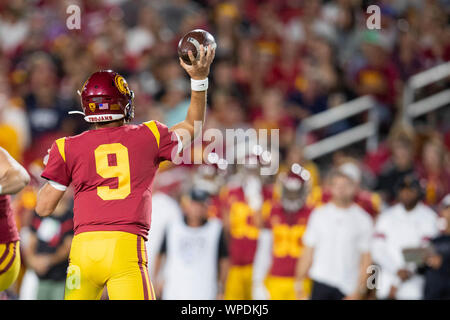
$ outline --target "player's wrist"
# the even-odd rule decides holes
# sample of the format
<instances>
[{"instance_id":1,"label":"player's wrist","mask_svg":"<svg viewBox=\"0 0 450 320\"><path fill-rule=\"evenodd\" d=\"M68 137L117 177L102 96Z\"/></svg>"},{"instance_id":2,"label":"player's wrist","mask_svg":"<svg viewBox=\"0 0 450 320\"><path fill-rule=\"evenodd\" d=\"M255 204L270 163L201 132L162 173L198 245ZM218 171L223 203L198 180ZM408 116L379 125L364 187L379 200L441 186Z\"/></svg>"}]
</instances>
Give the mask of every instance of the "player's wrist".
<instances>
[{"instance_id":1,"label":"player's wrist","mask_svg":"<svg viewBox=\"0 0 450 320\"><path fill-rule=\"evenodd\" d=\"M304 279L302 278L296 278L294 281L294 286L297 291L301 290L302 292L303 288L303 283Z\"/></svg>"},{"instance_id":2,"label":"player's wrist","mask_svg":"<svg viewBox=\"0 0 450 320\"><path fill-rule=\"evenodd\" d=\"M208 78L209 77L199 78L195 78L191 77L191 90L194 91L206 91L208 88L209 83Z\"/></svg>"},{"instance_id":3,"label":"player's wrist","mask_svg":"<svg viewBox=\"0 0 450 320\"><path fill-rule=\"evenodd\" d=\"M48 258L47 262L48 262L49 267L50 267L57 264L58 263L56 255L52 255L54 254L48 256Z\"/></svg>"},{"instance_id":4,"label":"player's wrist","mask_svg":"<svg viewBox=\"0 0 450 320\"><path fill-rule=\"evenodd\" d=\"M2 195L3 188L1 184L0 185L0 195Z\"/></svg>"},{"instance_id":5,"label":"player's wrist","mask_svg":"<svg viewBox=\"0 0 450 320\"><path fill-rule=\"evenodd\" d=\"M296 282L300 282L304 281L305 277L306 276L301 275L297 275L294 277L294 281Z\"/></svg>"}]
</instances>

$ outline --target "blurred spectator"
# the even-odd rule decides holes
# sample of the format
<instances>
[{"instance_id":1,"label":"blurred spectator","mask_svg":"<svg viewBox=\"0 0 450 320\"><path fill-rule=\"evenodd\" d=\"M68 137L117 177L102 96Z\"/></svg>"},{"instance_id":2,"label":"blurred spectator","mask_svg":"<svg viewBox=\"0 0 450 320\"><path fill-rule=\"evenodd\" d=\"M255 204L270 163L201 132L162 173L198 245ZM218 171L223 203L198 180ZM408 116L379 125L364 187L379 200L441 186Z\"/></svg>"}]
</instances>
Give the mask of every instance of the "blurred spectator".
<instances>
[{"instance_id":1,"label":"blurred spectator","mask_svg":"<svg viewBox=\"0 0 450 320\"><path fill-rule=\"evenodd\" d=\"M281 45L282 47L283 57L280 59L276 59L268 72L267 78L265 82L265 87L275 87L282 91L285 95L295 89L296 82L299 77L301 77L303 66L302 60L299 56L300 46L295 42L284 40Z\"/></svg>"},{"instance_id":2,"label":"blurred spectator","mask_svg":"<svg viewBox=\"0 0 450 320\"><path fill-rule=\"evenodd\" d=\"M2 12L0 22L0 44L2 49L5 53L12 54L21 46L26 39L30 28L30 22L26 16L26 1L22 0L18 0L20 1L8 2Z\"/></svg>"},{"instance_id":3,"label":"blurred spectator","mask_svg":"<svg viewBox=\"0 0 450 320\"><path fill-rule=\"evenodd\" d=\"M423 57L425 66L430 67L443 62L444 61L450 61L450 42L448 37L449 33L448 22L448 11L443 10L438 1L428 1L423 3L420 12L416 12L415 27L417 27L419 32L418 37L420 45L421 53Z\"/></svg>"},{"instance_id":4,"label":"blurred spectator","mask_svg":"<svg viewBox=\"0 0 450 320\"><path fill-rule=\"evenodd\" d=\"M288 100L299 109L293 110L296 117L300 120L306 117L327 110L327 92L320 81L324 81L325 77L322 76L322 80L318 79L321 77L317 71L317 67L311 59L305 59L303 76L297 78L295 84L295 90L292 90ZM330 72L329 69L323 72Z\"/></svg>"},{"instance_id":5,"label":"blurred spectator","mask_svg":"<svg viewBox=\"0 0 450 320\"><path fill-rule=\"evenodd\" d=\"M397 68L390 57L389 41L383 34L372 31L367 31L364 35L364 41L362 45L362 49L366 62L357 72L355 80L355 88L358 95L375 95L379 104L377 108L378 112L379 120L384 124L388 123L392 118L396 101L396 94L399 86L398 79L399 77Z\"/></svg>"},{"instance_id":6,"label":"blurred spectator","mask_svg":"<svg viewBox=\"0 0 450 320\"><path fill-rule=\"evenodd\" d=\"M410 248L418 248L427 244L430 239L438 233L437 216L430 208L421 202L423 191L418 180L414 174L408 174L401 178L396 186L397 199L399 203L389 208L380 215L376 223L373 250L373 259L381 267L377 297L381 299L423 299L424 277L418 273L418 267L414 262L406 261L403 250Z\"/></svg>"},{"instance_id":7,"label":"blurred spectator","mask_svg":"<svg viewBox=\"0 0 450 320\"><path fill-rule=\"evenodd\" d=\"M270 137L270 129L280 129L280 149L285 150L292 142L294 138L294 134L295 124L292 118L288 115L284 104L283 97L280 91L276 89L267 89L261 97L261 108L255 110L253 125L254 129L264 129L269 130L268 134Z\"/></svg>"},{"instance_id":8,"label":"blurred spectator","mask_svg":"<svg viewBox=\"0 0 450 320\"><path fill-rule=\"evenodd\" d=\"M161 100L162 104L161 106L164 113L164 123L170 127L182 121L186 116L189 105L189 100L185 99L184 89L181 83L172 83L167 89L167 91L164 95Z\"/></svg>"},{"instance_id":9,"label":"blurred spectator","mask_svg":"<svg viewBox=\"0 0 450 320\"><path fill-rule=\"evenodd\" d=\"M380 192L387 203L392 203L396 198L395 188L399 181L405 176L414 172L414 141L406 134L400 133L398 134L392 134L390 143L391 159L386 163L379 176L375 189Z\"/></svg>"},{"instance_id":10,"label":"blurred spectator","mask_svg":"<svg viewBox=\"0 0 450 320\"><path fill-rule=\"evenodd\" d=\"M159 1L154 4L162 18L165 22L172 34L186 33L189 30L180 30L182 27L182 23L188 19L194 17L198 14L200 9L197 3L191 1L185 0L172 0L168 1Z\"/></svg>"},{"instance_id":11,"label":"blurred spectator","mask_svg":"<svg viewBox=\"0 0 450 320\"><path fill-rule=\"evenodd\" d=\"M440 218L443 223L441 230L441 234L431 240L431 244L433 252L426 260L426 264L429 268L426 270L425 277L425 282L424 299L450 299L450 194L447 194L442 201L441 204Z\"/></svg>"},{"instance_id":12,"label":"blurred spectator","mask_svg":"<svg viewBox=\"0 0 450 320\"><path fill-rule=\"evenodd\" d=\"M27 246L24 250L26 265L35 272L39 279L37 291L37 300L60 300L64 299L64 293L66 274L71 243L73 236L73 216L72 201L71 197L66 194L51 216L43 218L35 215L31 224L31 231L27 242Z\"/></svg>"},{"instance_id":13,"label":"blurred spectator","mask_svg":"<svg viewBox=\"0 0 450 320\"><path fill-rule=\"evenodd\" d=\"M354 179L354 172L343 167L331 173L330 182L330 187L332 198L330 202L313 210L310 217L302 240L305 246L298 268L297 281L303 280L309 275L313 282L312 287L311 300L318 300L362 299L366 291L366 271L371 262L370 251L372 232L372 221L370 217L362 208L355 204L354 199L357 188ZM303 295L301 286L298 286L299 296Z\"/></svg>"},{"instance_id":14,"label":"blurred spectator","mask_svg":"<svg viewBox=\"0 0 450 320\"><path fill-rule=\"evenodd\" d=\"M155 276L155 266L156 258L161 248L164 238L164 233L167 228L176 221L182 218L182 214L181 209L175 199L164 193L157 191L152 194L152 205L151 228L149 232L148 241L146 242L146 246L149 264L149 269L150 279L154 279L155 283L157 283Z\"/></svg>"},{"instance_id":15,"label":"blurred spectator","mask_svg":"<svg viewBox=\"0 0 450 320\"><path fill-rule=\"evenodd\" d=\"M214 81L213 89L215 92L219 91L229 95L235 98L243 99L245 98L242 94L239 87L235 81L233 73L233 65L229 59L218 60L218 61L214 63L212 76Z\"/></svg>"},{"instance_id":16,"label":"blurred spectator","mask_svg":"<svg viewBox=\"0 0 450 320\"><path fill-rule=\"evenodd\" d=\"M17 132L14 127L8 124L3 121L5 111L3 107L0 106L0 146L4 148L8 153L18 161L22 161L22 150L19 141L19 137Z\"/></svg>"},{"instance_id":17,"label":"blurred spectator","mask_svg":"<svg viewBox=\"0 0 450 320\"><path fill-rule=\"evenodd\" d=\"M423 68L422 62L418 48L418 41L411 32L403 32L399 37L398 47L395 53L396 64L399 66L400 75L403 80L407 80L411 76L415 74Z\"/></svg>"},{"instance_id":18,"label":"blurred spectator","mask_svg":"<svg viewBox=\"0 0 450 320\"><path fill-rule=\"evenodd\" d=\"M184 215L184 219L173 223L168 226L155 267L155 273L158 278L162 259L166 259L166 264L162 282L157 284L157 295L166 300L177 300L181 299L196 300L210 300L223 298L223 291L228 270L228 251L222 226L219 220L215 219L208 220L207 200L209 196L206 191L192 189L189 195L182 199L182 208Z\"/></svg>"},{"instance_id":19,"label":"blurred spectator","mask_svg":"<svg viewBox=\"0 0 450 320\"><path fill-rule=\"evenodd\" d=\"M57 96L57 78L56 67L49 57L42 52L31 57L30 76L29 80L30 94L25 97L25 102L29 119L31 132L34 142L41 134L54 132L62 129L63 120L67 117L67 110L63 101Z\"/></svg>"},{"instance_id":20,"label":"blurred spectator","mask_svg":"<svg viewBox=\"0 0 450 320\"><path fill-rule=\"evenodd\" d=\"M208 117L204 127L218 129L223 131L224 135L226 129L246 128L250 126L246 123L244 117L244 113L242 109L242 102L238 99L221 90L215 90L212 95L211 113L206 114Z\"/></svg>"},{"instance_id":21,"label":"blurred spectator","mask_svg":"<svg viewBox=\"0 0 450 320\"><path fill-rule=\"evenodd\" d=\"M214 29L215 39L220 45L217 49L216 54L216 58L227 57L231 57L235 56L239 39L240 15L239 8L233 2L223 2L216 5L213 11L215 23Z\"/></svg>"},{"instance_id":22,"label":"blurred spectator","mask_svg":"<svg viewBox=\"0 0 450 320\"><path fill-rule=\"evenodd\" d=\"M137 56L141 55L144 51L152 48L159 39L159 28L161 24L159 20L159 17L153 9L149 6L146 6L139 9L137 25L127 31L126 44L126 50L127 54L133 56Z\"/></svg>"},{"instance_id":23,"label":"blurred spectator","mask_svg":"<svg viewBox=\"0 0 450 320\"><path fill-rule=\"evenodd\" d=\"M0 146L3 146L13 157L19 161L22 161L23 153L30 143L30 134L28 124L27 114L23 109L23 102L20 98L12 98L9 83L5 77L0 76Z\"/></svg>"},{"instance_id":24,"label":"blurred spectator","mask_svg":"<svg viewBox=\"0 0 450 320\"><path fill-rule=\"evenodd\" d=\"M446 167L446 151L444 146L440 140L434 138L427 141L423 147L422 154L422 161L421 165L418 169L418 174L425 182L425 196L424 200L428 205L433 206L438 205L445 195L450 192L450 172L448 167Z\"/></svg>"},{"instance_id":25,"label":"blurred spectator","mask_svg":"<svg viewBox=\"0 0 450 320\"><path fill-rule=\"evenodd\" d=\"M359 8L357 2L345 1L335 1L324 4L323 9L323 18L329 23L333 25L336 31L336 37L333 39L335 44L339 44L338 56L336 57L341 65L346 66L351 63L351 59L359 47L358 36L359 31L357 27L358 12Z\"/></svg>"}]
</instances>

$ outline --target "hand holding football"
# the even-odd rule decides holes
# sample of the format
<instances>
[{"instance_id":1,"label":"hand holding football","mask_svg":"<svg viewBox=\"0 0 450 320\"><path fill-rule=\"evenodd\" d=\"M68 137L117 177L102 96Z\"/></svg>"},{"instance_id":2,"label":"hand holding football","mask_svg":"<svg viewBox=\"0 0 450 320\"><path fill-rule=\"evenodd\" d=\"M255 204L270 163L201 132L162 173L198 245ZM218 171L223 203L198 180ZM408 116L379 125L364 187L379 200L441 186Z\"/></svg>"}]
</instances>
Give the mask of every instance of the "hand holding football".
<instances>
[{"instance_id":1,"label":"hand holding football","mask_svg":"<svg viewBox=\"0 0 450 320\"><path fill-rule=\"evenodd\" d=\"M178 49L180 64L186 71L188 73L192 80L204 80L209 76L211 62L214 60L216 44L212 35L205 31L200 29L196 29L188 33L180 40Z\"/></svg>"},{"instance_id":2,"label":"hand holding football","mask_svg":"<svg viewBox=\"0 0 450 320\"><path fill-rule=\"evenodd\" d=\"M187 51L192 51L193 56L197 60L199 59L200 45L204 45L206 51L210 44L213 51L217 47L214 37L208 32L204 30L200 29L196 29L189 32L181 38L178 44L178 55L186 64L190 65L192 64Z\"/></svg>"}]
</instances>

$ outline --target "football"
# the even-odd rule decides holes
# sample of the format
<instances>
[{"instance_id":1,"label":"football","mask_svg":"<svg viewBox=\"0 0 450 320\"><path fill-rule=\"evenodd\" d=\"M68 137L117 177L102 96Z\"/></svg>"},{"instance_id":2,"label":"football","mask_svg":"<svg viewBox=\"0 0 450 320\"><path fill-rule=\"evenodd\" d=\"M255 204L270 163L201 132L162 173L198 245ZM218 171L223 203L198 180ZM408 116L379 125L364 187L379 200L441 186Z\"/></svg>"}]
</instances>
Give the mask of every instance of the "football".
<instances>
[{"instance_id":1,"label":"football","mask_svg":"<svg viewBox=\"0 0 450 320\"><path fill-rule=\"evenodd\" d=\"M187 64L192 65L188 55L188 51L191 50L195 58L198 59L198 55L200 50L200 46L202 43L207 51L208 45L212 44L211 45L214 50L216 47L216 43L214 37L208 32L204 30L200 29L196 29L189 32L183 36L180 40L178 44L178 54L181 59Z\"/></svg>"}]
</instances>

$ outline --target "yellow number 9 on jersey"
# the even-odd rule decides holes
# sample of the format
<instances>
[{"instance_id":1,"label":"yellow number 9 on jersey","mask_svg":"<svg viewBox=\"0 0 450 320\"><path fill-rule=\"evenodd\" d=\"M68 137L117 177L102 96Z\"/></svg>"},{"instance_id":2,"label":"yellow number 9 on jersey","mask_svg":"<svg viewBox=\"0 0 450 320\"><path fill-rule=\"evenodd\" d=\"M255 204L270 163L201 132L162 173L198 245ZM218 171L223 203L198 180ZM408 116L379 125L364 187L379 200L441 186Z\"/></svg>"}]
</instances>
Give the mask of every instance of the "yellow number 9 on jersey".
<instances>
[{"instance_id":1,"label":"yellow number 9 on jersey","mask_svg":"<svg viewBox=\"0 0 450 320\"><path fill-rule=\"evenodd\" d=\"M111 144L105 144L98 146L95 150L95 154L96 170L99 175L104 178L118 178L118 188L113 189L108 186L101 186L97 187L97 193L100 198L104 200L118 200L126 198L131 193L130 180L130 171L128 149L123 145L119 143L113 143ZM116 165L110 165L108 159L109 154L115 155L116 159Z\"/></svg>"}]
</instances>

